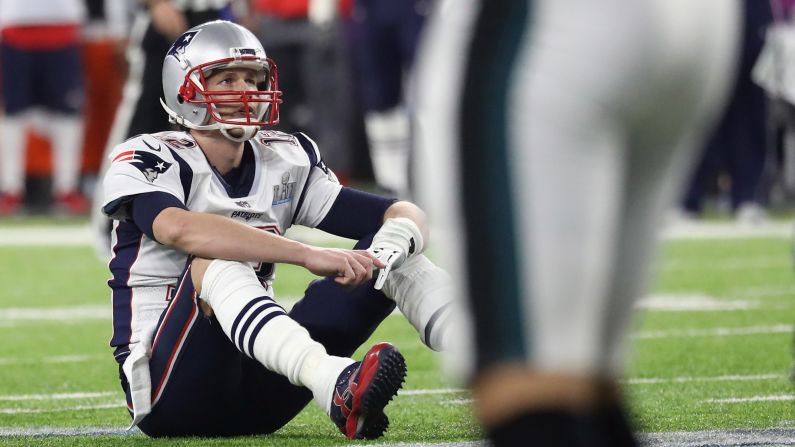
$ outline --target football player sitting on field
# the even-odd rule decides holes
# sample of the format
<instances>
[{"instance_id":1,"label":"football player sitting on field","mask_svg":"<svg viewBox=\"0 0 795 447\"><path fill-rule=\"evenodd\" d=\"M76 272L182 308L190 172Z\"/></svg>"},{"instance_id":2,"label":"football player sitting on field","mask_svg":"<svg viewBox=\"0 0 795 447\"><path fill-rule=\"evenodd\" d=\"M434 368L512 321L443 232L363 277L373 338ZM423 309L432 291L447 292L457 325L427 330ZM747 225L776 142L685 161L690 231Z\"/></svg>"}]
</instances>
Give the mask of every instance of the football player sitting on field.
<instances>
[{"instance_id":1,"label":"football player sitting on field","mask_svg":"<svg viewBox=\"0 0 795 447\"><path fill-rule=\"evenodd\" d=\"M112 163L104 178L103 211L113 220L111 274L114 349L133 424L150 436L230 436L271 433L288 423L313 398L348 438L378 438L389 423L383 409L401 387L406 371L405 360L395 347L385 342L372 346L360 363L349 358L396 306L418 331L423 342L434 350L444 349L449 342L451 321L447 298L448 276L421 254L429 239L424 213L412 203L385 198L341 186L323 162L316 144L303 133L289 134L261 129L277 122L280 97L276 64L267 58L260 42L244 28L226 21L213 21L191 29L178 38L166 55L163 72L163 106L180 131L137 136L116 147L110 156ZM303 298L288 312L276 301L272 286L276 262L298 265L326 278L310 283ZM353 250L317 248L285 238L283 233L295 223L359 241Z\"/></svg>"}]
</instances>

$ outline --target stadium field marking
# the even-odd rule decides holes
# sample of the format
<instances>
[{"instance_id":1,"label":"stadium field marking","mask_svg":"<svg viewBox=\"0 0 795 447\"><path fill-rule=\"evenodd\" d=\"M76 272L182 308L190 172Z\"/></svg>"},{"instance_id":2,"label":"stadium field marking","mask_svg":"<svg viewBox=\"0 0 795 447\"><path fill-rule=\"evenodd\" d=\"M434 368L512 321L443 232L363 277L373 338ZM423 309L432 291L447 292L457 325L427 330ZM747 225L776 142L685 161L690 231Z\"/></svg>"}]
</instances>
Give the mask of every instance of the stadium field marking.
<instances>
[{"instance_id":1,"label":"stadium field marking","mask_svg":"<svg viewBox=\"0 0 795 447\"><path fill-rule=\"evenodd\" d=\"M7 321L30 320L43 320L67 322L71 320L110 320L112 315L110 305L96 305L94 306L77 306L46 308L0 308L0 322Z\"/></svg>"},{"instance_id":2,"label":"stadium field marking","mask_svg":"<svg viewBox=\"0 0 795 447\"><path fill-rule=\"evenodd\" d=\"M643 309L647 311L676 312L711 311L730 311L756 309L760 307L760 303L755 301L722 299L716 297L703 294L655 294L639 300L636 304L636 308Z\"/></svg>"},{"instance_id":3,"label":"stadium field marking","mask_svg":"<svg viewBox=\"0 0 795 447\"><path fill-rule=\"evenodd\" d=\"M795 428L769 428L767 429L745 429L711 430L692 432L676 432L640 433L639 436L643 446L648 447L746 447L752 446L761 447L769 447L787 445L795 445Z\"/></svg>"},{"instance_id":4,"label":"stadium field marking","mask_svg":"<svg viewBox=\"0 0 795 447\"><path fill-rule=\"evenodd\" d=\"M775 221L753 226L738 224L734 222L696 222L671 225L664 229L662 233L663 240L719 239L733 239L767 237L775 237L790 238L793 233L792 223L788 221ZM90 246L95 238L93 230L88 224L78 226L53 224L22 227L6 226L0 232L0 246ZM289 229L287 236L297 240L315 244L325 244L339 241L344 243L350 240L332 236L322 232L297 226Z\"/></svg>"},{"instance_id":5,"label":"stadium field marking","mask_svg":"<svg viewBox=\"0 0 795 447\"><path fill-rule=\"evenodd\" d=\"M0 365L32 364L41 363L80 363L98 360L104 358L108 358L108 355L57 355L59 356L39 357L41 358L31 357L24 358L20 357L0 357Z\"/></svg>"},{"instance_id":6,"label":"stadium field marking","mask_svg":"<svg viewBox=\"0 0 795 447\"><path fill-rule=\"evenodd\" d=\"M727 311L757 309L762 306L758 301L729 299L694 293L690 294L652 294L638 301L636 306L647 311L667 311L672 312ZM109 320L113 317L110 305L79 305L47 308L32 307L0 308L0 327L23 321L55 321L68 323L73 321L90 320ZM276 297L279 304L289 310L293 305L299 301L300 297L287 296L282 298ZM787 293L782 289L781 294ZM789 290L795 292L795 288Z\"/></svg>"},{"instance_id":7,"label":"stadium field marking","mask_svg":"<svg viewBox=\"0 0 795 447\"><path fill-rule=\"evenodd\" d=\"M399 396L431 395L446 394L460 393L467 392L467 389L455 388L443 388L439 389L408 389L404 390L402 389L397 392Z\"/></svg>"},{"instance_id":8,"label":"stadium field marking","mask_svg":"<svg viewBox=\"0 0 795 447\"><path fill-rule=\"evenodd\" d=\"M26 414L49 413L73 411L80 411L100 409L109 409L126 407L126 402L122 401L111 402L89 405L81 405L68 407L54 408L0 408L0 414Z\"/></svg>"},{"instance_id":9,"label":"stadium field marking","mask_svg":"<svg viewBox=\"0 0 795 447\"><path fill-rule=\"evenodd\" d=\"M736 398L723 398L707 399L700 402L705 403L736 403L759 402L782 401L795 401L795 395L791 394L786 394L784 395L755 396Z\"/></svg>"},{"instance_id":10,"label":"stadium field marking","mask_svg":"<svg viewBox=\"0 0 795 447\"><path fill-rule=\"evenodd\" d=\"M701 337L722 337L752 335L777 334L791 334L795 326L788 324L779 324L781 325L763 326L737 327L729 327L702 329L687 329L671 330L643 331L631 334L631 338L638 339L680 338Z\"/></svg>"},{"instance_id":11,"label":"stadium field marking","mask_svg":"<svg viewBox=\"0 0 795 447\"><path fill-rule=\"evenodd\" d=\"M756 381L783 380L788 377L783 374L755 374L751 375L735 375L713 376L689 377L685 376L681 377L659 378L632 378L621 382L628 385L642 385L653 384L676 383L705 382L740 381Z\"/></svg>"},{"instance_id":12,"label":"stadium field marking","mask_svg":"<svg viewBox=\"0 0 795 447\"><path fill-rule=\"evenodd\" d=\"M75 436L103 436L112 435L125 436L141 434L140 430L136 428L128 430L124 428L114 427L89 427L75 428L53 427L0 427L0 437L18 437L22 436L33 437Z\"/></svg>"},{"instance_id":13,"label":"stadium field marking","mask_svg":"<svg viewBox=\"0 0 795 447\"><path fill-rule=\"evenodd\" d=\"M470 398L468 399L458 399L444 400L439 402L440 404L445 405L470 405L474 403L474 399Z\"/></svg>"},{"instance_id":14,"label":"stadium field marking","mask_svg":"<svg viewBox=\"0 0 795 447\"><path fill-rule=\"evenodd\" d=\"M6 395L0 395L0 401L40 401L57 400L80 399L87 399L101 397L115 396L119 394L119 391L104 391L102 392L83 392L67 393L45 394Z\"/></svg>"}]
</instances>

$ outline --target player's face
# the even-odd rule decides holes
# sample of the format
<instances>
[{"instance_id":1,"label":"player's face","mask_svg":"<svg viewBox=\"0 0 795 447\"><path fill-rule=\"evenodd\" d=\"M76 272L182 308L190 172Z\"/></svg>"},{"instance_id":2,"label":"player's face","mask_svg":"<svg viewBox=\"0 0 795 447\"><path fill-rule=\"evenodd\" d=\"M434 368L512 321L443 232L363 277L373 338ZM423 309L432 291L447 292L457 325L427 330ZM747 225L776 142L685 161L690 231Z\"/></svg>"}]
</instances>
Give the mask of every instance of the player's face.
<instances>
[{"instance_id":1,"label":"player's face","mask_svg":"<svg viewBox=\"0 0 795 447\"><path fill-rule=\"evenodd\" d=\"M206 91L256 91L258 85L262 85L264 81L264 77L263 73L247 68L227 68L214 73L206 79L206 83L205 87ZM247 110L245 105L241 102L233 102L216 104L217 111L220 116L225 119L232 119L236 118L245 119ZM248 104L250 116L256 116L256 108L259 104ZM218 98L231 99L234 97L225 95Z\"/></svg>"}]
</instances>

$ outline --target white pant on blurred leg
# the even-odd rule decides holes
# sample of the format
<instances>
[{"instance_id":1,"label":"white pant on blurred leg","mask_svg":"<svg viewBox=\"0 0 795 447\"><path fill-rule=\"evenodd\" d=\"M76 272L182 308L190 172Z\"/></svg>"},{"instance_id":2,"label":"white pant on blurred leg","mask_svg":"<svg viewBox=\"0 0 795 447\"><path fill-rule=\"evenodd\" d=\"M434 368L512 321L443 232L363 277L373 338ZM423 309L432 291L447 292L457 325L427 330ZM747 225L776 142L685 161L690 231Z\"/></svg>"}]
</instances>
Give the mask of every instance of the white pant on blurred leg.
<instances>
[{"instance_id":1,"label":"white pant on blurred leg","mask_svg":"<svg viewBox=\"0 0 795 447\"><path fill-rule=\"evenodd\" d=\"M463 355L455 355L465 373L507 360L524 360L539 372L616 376L623 372L624 345L635 299L643 293L663 211L673 198L697 148L720 107L732 77L735 48L739 35L739 5L733 0L608 0L602 1L544 0L531 2L522 38L512 58L504 58L509 75L503 86L490 85L488 58L470 57L471 46L491 37L475 34L478 28L478 12L456 2L442 3L428 28L418 66L417 159L418 202L429 212L442 265L451 273L468 305L474 330ZM483 73L482 89L506 93L479 102L467 67ZM485 138L474 148L471 136L481 129L502 136L507 144ZM488 244L509 239L516 252L500 252ZM507 183L509 194L501 195L492 185ZM478 120L466 120L473 109L479 112ZM510 51L506 46L490 48L496 53ZM492 157L505 161L491 166Z\"/></svg>"}]
</instances>

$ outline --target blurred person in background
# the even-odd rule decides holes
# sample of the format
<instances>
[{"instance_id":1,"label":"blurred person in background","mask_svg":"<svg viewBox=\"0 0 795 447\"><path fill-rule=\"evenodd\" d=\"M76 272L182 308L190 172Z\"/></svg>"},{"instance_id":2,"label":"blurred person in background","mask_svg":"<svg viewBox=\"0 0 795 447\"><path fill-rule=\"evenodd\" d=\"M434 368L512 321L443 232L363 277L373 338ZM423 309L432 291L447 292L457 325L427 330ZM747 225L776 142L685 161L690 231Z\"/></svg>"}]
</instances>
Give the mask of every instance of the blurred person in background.
<instances>
[{"instance_id":1,"label":"blurred person in background","mask_svg":"<svg viewBox=\"0 0 795 447\"><path fill-rule=\"evenodd\" d=\"M349 184L352 170L352 135L351 122L355 119L353 86L351 79L349 57L343 37L341 21L350 17L353 0L249 0L251 13L240 22L253 31L266 46L271 57L279 61L280 73L280 82L289 96L280 114L280 121L274 128L290 133L301 130L311 132L326 154L329 168L333 169L343 184Z\"/></svg>"},{"instance_id":2,"label":"blurred person in background","mask_svg":"<svg viewBox=\"0 0 795 447\"><path fill-rule=\"evenodd\" d=\"M130 30L128 51L127 55L129 68L123 99L116 117L108 145L113 146L130 137L141 134L169 130L168 118L159 102L161 92L162 56L169 48L172 42L190 27L228 15L228 11L224 12L231 0L144 0L134 17Z\"/></svg>"},{"instance_id":3,"label":"blurred person in background","mask_svg":"<svg viewBox=\"0 0 795 447\"><path fill-rule=\"evenodd\" d=\"M728 106L724 112L718 125L702 150L702 154L690 179L681 203L682 215L686 219L700 216L704 210L706 200L710 194L716 192L727 197L725 205L739 222L753 224L766 220L772 172L766 172L766 167L774 165L774 154L769 149L767 126L767 98L764 90L752 80L752 72L764 45L766 28L772 23L771 3L767 1L743 0L744 19L740 33L742 37L740 52L740 60Z\"/></svg>"},{"instance_id":4,"label":"blurred person in background","mask_svg":"<svg viewBox=\"0 0 795 447\"><path fill-rule=\"evenodd\" d=\"M567 0L485 0L478 2L444 2L428 28L418 66L417 101L419 201L442 231L434 231L443 266L449 269L467 312L470 331L461 331L462 348L454 357L473 391L475 412L493 446L621 447L637 445L619 384L624 374L625 347L635 299L643 294L661 217L674 200L689 164L717 116L731 82L739 23L739 4L729 0L607 0L592 3Z\"/></svg>"},{"instance_id":5,"label":"blurred person in background","mask_svg":"<svg viewBox=\"0 0 795 447\"><path fill-rule=\"evenodd\" d=\"M79 189L83 125L84 83L80 52L80 33L86 14L84 0L3 0L0 4L0 76L3 84L5 117L0 125L0 133L3 137L3 143L0 147L0 216L18 215L22 210L25 197L25 151L27 131L38 108L45 114L42 127L48 135L53 147L52 193L55 213L68 215L83 214L88 211L88 202Z\"/></svg>"},{"instance_id":6,"label":"blurred person in background","mask_svg":"<svg viewBox=\"0 0 795 447\"><path fill-rule=\"evenodd\" d=\"M413 65L415 53L420 34L431 5L431 0L356 0L349 29L349 36L356 82L363 105L366 135L376 183L381 189L399 197L407 197L409 193L409 176L408 171L411 142L410 110L412 106L407 102L409 87L407 80Z\"/></svg>"},{"instance_id":7,"label":"blurred person in background","mask_svg":"<svg viewBox=\"0 0 795 447\"><path fill-rule=\"evenodd\" d=\"M85 126L83 142L83 170L85 182L93 184L100 169L105 149L118 105L121 99L122 88L125 79L126 63L124 57L129 29L129 22L133 6L130 2L114 0L85 0L88 19L83 28L83 62L86 80L86 101L84 110Z\"/></svg>"},{"instance_id":8,"label":"blurred person in background","mask_svg":"<svg viewBox=\"0 0 795 447\"><path fill-rule=\"evenodd\" d=\"M160 104L163 57L173 42L189 28L208 21L232 15L232 0L143 0L133 18L128 38L127 59L128 72L121 102L116 112L113 124L104 151L106 155L116 145L133 136L171 129L167 116ZM93 196L94 205L91 211L91 225L96 237L95 249L101 258L107 258L109 254L110 228L98 205L104 193L101 183L97 183ZM109 160L105 158L99 172L99 178L107 171ZM233 3L243 8L237 15L246 14L245 1L241 0Z\"/></svg>"}]
</instances>

